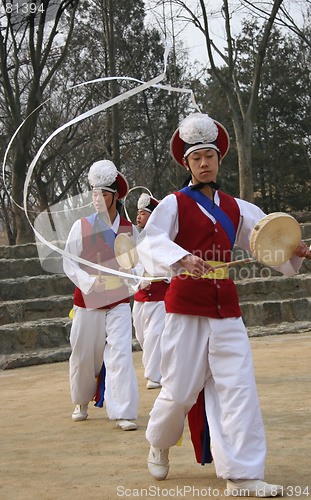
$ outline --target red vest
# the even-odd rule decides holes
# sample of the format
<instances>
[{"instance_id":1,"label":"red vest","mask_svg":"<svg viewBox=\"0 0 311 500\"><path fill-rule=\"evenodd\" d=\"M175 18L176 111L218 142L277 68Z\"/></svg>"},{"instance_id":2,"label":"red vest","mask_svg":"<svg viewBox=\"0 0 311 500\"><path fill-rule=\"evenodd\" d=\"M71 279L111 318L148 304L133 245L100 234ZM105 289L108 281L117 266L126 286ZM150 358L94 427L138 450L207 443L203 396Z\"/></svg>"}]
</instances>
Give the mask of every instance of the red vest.
<instances>
[{"instance_id":1,"label":"red vest","mask_svg":"<svg viewBox=\"0 0 311 500\"><path fill-rule=\"evenodd\" d=\"M165 295L170 284L166 282L162 280L163 281L158 281L152 282L149 290L145 290L145 289L140 290L134 294L134 300L140 302L144 302L163 301L165 297Z\"/></svg>"},{"instance_id":2,"label":"red vest","mask_svg":"<svg viewBox=\"0 0 311 500\"><path fill-rule=\"evenodd\" d=\"M167 313L174 313L203 316L215 318L236 317L241 316L241 311L239 305L238 296L234 282L230 278L219 280L198 278L184 275L180 275L173 278L165 298L166 309ZM177 244L192 254L197 255L205 260L231 262L231 244L228 236L219 222L214 223L203 213L194 200L183 193L175 193L177 198L179 218L179 231L175 240ZM219 191L220 201L220 207L230 218L237 230L239 222L240 210L234 198Z\"/></svg>"},{"instance_id":3,"label":"red vest","mask_svg":"<svg viewBox=\"0 0 311 500\"><path fill-rule=\"evenodd\" d=\"M100 253L100 261L103 266L118 270L120 266L117 261L113 252L107 243L102 240L98 233L96 233L95 243L91 242L93 227L91 223L85 218L81 218L82 230L83 250L80 257L93 263L98 263L97 254ZM98 309L107 309L115 306L120 303L129 303L129 294L127 286L123 285L115 290L109 290L102 293L92 292L86 295L76 286L74 297L74 304L80 307ZM133 229L132 224L125 219L121 217L119 228L117 234L124 232L129 232L133 235ZM80 264L81 268L91 275L97 275L97 270L88 266ZM107 273L106 276L115 276ZM102 276L106 275L102 272Z\"/></svg>"}]
</instances>

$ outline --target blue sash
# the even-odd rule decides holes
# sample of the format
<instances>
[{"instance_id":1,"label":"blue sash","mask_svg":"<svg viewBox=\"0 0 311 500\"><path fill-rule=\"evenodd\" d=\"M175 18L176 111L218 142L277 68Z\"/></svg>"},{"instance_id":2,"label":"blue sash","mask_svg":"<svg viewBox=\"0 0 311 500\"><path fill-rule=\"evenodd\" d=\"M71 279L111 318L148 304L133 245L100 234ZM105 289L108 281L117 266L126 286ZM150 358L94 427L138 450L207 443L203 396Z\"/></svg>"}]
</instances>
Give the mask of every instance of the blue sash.
<instances>
[{"instance_id":1,"label":"blue sash","mask_svg":"<svg viewBox=\"0 0 311 500\"><path fill-rule=\"evenodd\" d=\"M116 233L99 217L97 213L95 213L90 216L85 218L90 222L90 223L93 227L93 234L98 233L103 240L104 241L108 244L112 251L114 252L114 242L116 237ZM93 244L95 241L94 239L94 242L92 241Z\"/></svg>"},{"instance_id":2,"label":"blue sash","mask_svg":"<svg viewBox=\"0 0 311 500\"><path fill-rule=\"evenodd\" d=\"M185 194L201 205L204 208L219 222L225 231L229 238L231 242L231 248L232 250L235 241L236 233L234 225L230 218L226 214L220 207L215 204L213 205L212 201L201 192L199 190L195 191L188 186L178 191Z\"/></svg>"},{"instance_id":3,"label":"blue sash","mask_svg":"<svg viewBox=\"0 0 311 500\"><path fill-rule=\"evenodd\" d=\"M105 387L106 371L105 364L103 363L100 374L98 375L97 380L97 392L95 397L94 400L95 401L94 406L99 407L103 407L105 392Z\"/></svg>"}]
</instances>

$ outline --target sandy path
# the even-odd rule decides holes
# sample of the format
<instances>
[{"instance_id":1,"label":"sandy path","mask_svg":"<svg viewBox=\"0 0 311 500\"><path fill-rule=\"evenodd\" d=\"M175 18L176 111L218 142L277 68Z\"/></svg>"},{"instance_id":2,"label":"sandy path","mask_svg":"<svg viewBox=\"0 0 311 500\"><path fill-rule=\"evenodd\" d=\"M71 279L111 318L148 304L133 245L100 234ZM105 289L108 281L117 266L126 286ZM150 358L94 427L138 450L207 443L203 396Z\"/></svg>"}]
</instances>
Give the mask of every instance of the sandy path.
<instances>
[{"instance_id":1,"label":"sandy path","mask_svg":"<svg viewBox=\"0 0 311 500\"><path fill-rule=\"evenodd\" d=\"M216 477L213 464L203 467L196 463L187 427L182 446L173 448L170 453L171 467L167 481L157 483L149 474L146 463L149 446L145 439L145 431L148 415L158 390L146 390L141 361L141 352L133 352L140 393L138 431L124 432L115 427L107 418L105 410L90 406L88 420L76 424L71 420L72 406L69 393L67 362L9 370L0 373L0 421L1 433L0 456L0 500L104 500L124 498L220 498L224 497L224 481ZM251 339L257 383L267 437L266 480L284 485L284 496L308 499L311 495L311 365L310 361L311 335L285 335Z\"/></svg>"}]
</instances>

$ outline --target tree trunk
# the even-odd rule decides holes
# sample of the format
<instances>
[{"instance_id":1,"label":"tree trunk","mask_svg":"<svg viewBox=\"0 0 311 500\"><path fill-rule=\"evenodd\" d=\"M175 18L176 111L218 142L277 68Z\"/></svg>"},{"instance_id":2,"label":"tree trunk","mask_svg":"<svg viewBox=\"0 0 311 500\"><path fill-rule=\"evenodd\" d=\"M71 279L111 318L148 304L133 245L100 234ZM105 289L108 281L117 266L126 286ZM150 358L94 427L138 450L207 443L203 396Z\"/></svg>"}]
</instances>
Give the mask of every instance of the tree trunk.
<instances>
[{"instance_id":1,"label":"tree trunk","mask_svg":"<svg viewBox=\"0 0 311 500\"><path fill-rule=\"evenodd\" d=\"M239 167L239 186L240 198L253 203L254 199L253 183L252 160L252 141L253 127L249 120L245 119L244 120L242 133L236 134L236 142L238 155Z\"/></svg>"},{"instance_id":2,"label":"tree trunk","mask_svg":"<svg viewBox=\"0 0 311 500\"><path fill-rule=\"evenodd\" d=\"M183 6L191 17L194 23L199 26L205 37L208 56L211 67L210 71L219 82L227 97L235 131L239 163L239 173L240 197L252 203L254 199L253 184L252 165L251 161L252 139L253 130L256 119L256 114L258 99L258 95L263 63L270 34L277 13L283 0L274 0L270 14L267 20L263 25L262 36L255 59L253 73L253 81L248 103L241 91L240 86L235 69L236 65L235 41L232 35L232 15L229 8L229 0L223 0L221 9L225 22L225 27L227 46L225 51L218 50L214 45L210 37L209 22L209 18L204 0L199 0L203 18L203 26L197 17L186 4L181 0L175 0L178 4ZM223 60L226 64L226 72L221 68L217 67L213 53L214 48L218 54L222 55Z\"/></svg>"},{"instance_id":3,"label":"tree trunk","mask_svg":"<svg viewBox=\"0 0 311 500\"><path fill-rule=\"evenodd\" d=\"M107 76L112 77L116 76L115 30L114 24L115 8L114 0L102 0L102 9L103 17L102 15L104 39L107 51L107 67L109 71ZM109 124L110 134L107 141L107 148L110 152L112 160L118 169L120 169L120 150L119 127L119 110L118 105L114 105L107 113L107 119ZM118 85L117 80L112 80L109 82L110 96L111 99L118 95Z\"/></svg>"},{"instance_id":4,"label":"tree trunk","mask_svg":"<svg viewBox=\"0 0 311 500\"><path fill-rule=\"evenodd\" d=\"M3 85L7 112L9 116L7 129L17 129L25 116L29 117L15 138L12 148L13 163L11 167L12 173L12 197L14 201L12 211L16 233L16 243L21 244L34 241L34 235L23 209L23 195L24 183L28 166L31 158L31 146L34 140L39 111L33 114L42 101L42 95L67 54L68 46L72 33L78 0L60 1L56 8L55 17L46 24L46 9L52 5L53 1L47 0L44 3L44 12L38 13L34 16L23 16L16 31L11 15L2 16L3 25L2 29L5 36L1 33L0 40L1 81ZM68 31L63 36L62 46L57 45L57 58L55 59L54 39L59 33L59 25L63 20L67 15L68 25ZM46 62L51 53L53 55L52 64L48 66ZM27 72L24 66L27 60ZM12 63L15 70L12 74Z\"/></svg>"},{"instance_id":5,"label":"tree trunk","mask_svg":"<svg viewBox=\"0 0 311 500\"><path fill-rule=\"evenodd\" d=\"M34 240L34 234L25 214L24 210L19 207L23 207L23 193L25 177L25 172L21 172L14 169L12 179L12 198L16 203L13 202L13 213L16 230L16 244L23 244L35 241Z\"/></svg>"}]
</instances>

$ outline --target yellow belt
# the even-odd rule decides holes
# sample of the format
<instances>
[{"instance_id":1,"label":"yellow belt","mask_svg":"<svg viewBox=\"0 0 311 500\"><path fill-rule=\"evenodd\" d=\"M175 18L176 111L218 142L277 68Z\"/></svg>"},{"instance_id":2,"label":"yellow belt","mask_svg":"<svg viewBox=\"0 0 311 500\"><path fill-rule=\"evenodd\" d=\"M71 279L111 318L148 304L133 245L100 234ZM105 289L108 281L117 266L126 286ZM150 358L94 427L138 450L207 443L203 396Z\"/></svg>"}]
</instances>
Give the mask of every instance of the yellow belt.
<instances>
[{"instance_id":1,"label":"yellow belt","mask_svg":"<svg viewBox=\"0 0 311 500\"><path fill-rule=\"evenodd\" d=\"M224 267L215 269L215 272L210 272L199 277L204 279L206 279L204 278L213 279L226 279L227 277L227 266ZM217 261L204 261L207 263L214 267L214 266L223 264L227 264L225 262ZM195 275L187 271L183 273L183 274L191 276L195 276Z\"/></svg>"},{"instance_id":2,"label":"yellow belt","mask_svg":"<svg viewBox=\"0 0 311 500\"><path fill-rule=\"evenodd\" d=\"M148 279L146 280L152 282L163 281L162 279L158 279L154 278L155 279L149 280ZM148 278L152 276L146 272L144 273L144 277Z\"/></svg>"},{"instance_id":3,"label":"yellow belt","mask_svg":"<svg viewBox=\"0 0 311 500\"><path fill-rule=\"evenodd\" d=\"M101 275L101 278L102 280L105 284L105 289L109 291L110 290L114 290L123 286L124 284L123 280L122 280L117 276L113 275L109 276L105 275ZM96 277L99 275L89 275L92 277Z\"/></svg>"}]
</instances>

